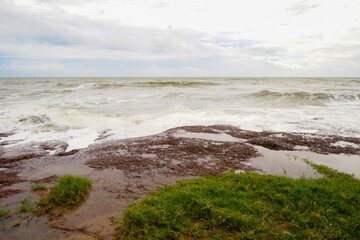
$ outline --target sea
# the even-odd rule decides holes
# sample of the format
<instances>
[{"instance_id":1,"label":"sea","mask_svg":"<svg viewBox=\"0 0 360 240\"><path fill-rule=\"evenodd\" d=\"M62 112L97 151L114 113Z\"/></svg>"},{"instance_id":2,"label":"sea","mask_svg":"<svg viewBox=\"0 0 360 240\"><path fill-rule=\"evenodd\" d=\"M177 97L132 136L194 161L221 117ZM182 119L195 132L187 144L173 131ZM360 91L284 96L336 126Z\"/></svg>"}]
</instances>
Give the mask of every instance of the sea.
<instances>
[{"instance_id":1,"label":"sea","mask_svg":"<svg viewBox=\"0 0 360 240\"><path fill-rule=\"evenodd\" d=\"M67 151L78 148L85 148L100 138L105 140L130 138L160 133L170 128L189 125L203 125L228 124L248 130L316 133L355 137L360 137L360 78L0 78L0 133L12 133L13 135L1 138L0 143L24 144L36 141L58 140L67 142L69 146Z\"/></svg>"}]
</instances>

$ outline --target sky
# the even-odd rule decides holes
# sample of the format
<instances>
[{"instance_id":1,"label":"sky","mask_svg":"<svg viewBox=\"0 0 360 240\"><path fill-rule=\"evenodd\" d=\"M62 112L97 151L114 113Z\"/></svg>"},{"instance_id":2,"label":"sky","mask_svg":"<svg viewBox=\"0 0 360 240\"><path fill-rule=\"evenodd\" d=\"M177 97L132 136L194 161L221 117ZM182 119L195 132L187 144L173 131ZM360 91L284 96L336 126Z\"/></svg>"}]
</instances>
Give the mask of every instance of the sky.
<instances>
[{"instance_id":1,"label":"sky","mask_svg":"<svg viewBox=\"0 0 360 240\"><path fill-rule=\"evenodd\" d=\"M39 0L0 0L0 77L360 77L360 0L355 0L203 0Z\"/></svg>"}]
</instances>

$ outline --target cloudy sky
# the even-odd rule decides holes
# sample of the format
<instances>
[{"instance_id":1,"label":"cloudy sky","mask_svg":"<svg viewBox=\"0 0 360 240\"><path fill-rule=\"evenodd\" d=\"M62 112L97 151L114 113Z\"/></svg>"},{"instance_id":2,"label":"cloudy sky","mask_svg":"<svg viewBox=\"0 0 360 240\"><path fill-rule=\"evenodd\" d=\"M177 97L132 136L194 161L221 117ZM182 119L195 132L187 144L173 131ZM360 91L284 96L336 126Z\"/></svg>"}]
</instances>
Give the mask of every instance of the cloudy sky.
<instances>
[{"instance_id":1,"label":"cloudy sky","mask_svg":"<svg viewBox=\"0 0 360 240\"><path fill-rule=\"evenodd\" d=\"M240 77L252 76L261 77L282 76L327 77L360 77L360 0L247 0L62 0L0 0L0 77L53 77L87 76L91 77L164 76L178 76L182 77L199 76L215 77L219 76Z\"/></svg>"}]
</instances>

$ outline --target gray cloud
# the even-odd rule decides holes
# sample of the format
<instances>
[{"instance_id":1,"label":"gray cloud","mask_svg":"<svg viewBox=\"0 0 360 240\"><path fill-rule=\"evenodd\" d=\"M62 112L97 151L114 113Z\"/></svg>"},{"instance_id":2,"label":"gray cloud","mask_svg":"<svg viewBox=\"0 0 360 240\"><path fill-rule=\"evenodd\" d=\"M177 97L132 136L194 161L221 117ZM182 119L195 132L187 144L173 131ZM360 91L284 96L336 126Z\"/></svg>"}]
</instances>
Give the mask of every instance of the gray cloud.
<instances>
[{"instance_id":1,"label":"gray cloud","mask_svg":"<svg viewBox=\"0 0 360 240\"><path fill-rule=\"evenodd\" d=\"M32 0L38 5L34 8L16 4L16 1L0 0L2 4L0 10L0 76L147 76L284 76L325 75L358 74L360 54L360 28L353 26L343 30L339 38L332 40L323 32L302 33L288 39L268 40L262 39L240 38L240 31L214 32L210 33L192 30L191 28L155 28L126 25L118 20L78 15L58 8L59 3L78 7L86 1L54 0ZM287 12L294 15L303 14L319 7L318 2L300 1L288 8ZM143 1L152 8L167 7L160 1ZM286 22L298 16L292 16L280 22ZM281 36L288 37L283 32Z\"/></svg>"},{"instance_id":2,"label":"gray cloud","mask_svg":"<svg viewBox=\"0 0 360 240\"><path fill-rule=\"evenodd\" d=\"M291 14L295 15L304 14L314 9L319 7L320 5L319 3L310 1L311 0L304 0L297 2L293 4L288 8L286 10Z\"/></svg>"},{"instance_id":3,"label":"gray cloud","mask_svg":"<svg viewBox=\"0 0 360 240\"><path fill-rule=\"evenodd\" d=\"M246 50L246 52L254 56L281 56L285 54L286 53L286 49L282 47L274 47L258 46L254 45L256 46L247 47Z\"/></svg>"},{"instance_id":4,"label":"gray cloud","mask_svg":"<svg viewBox=\"0 0 360 240\"><path fill-rule=\"evenodd\" d=\"M45 14L35 14L28 9L20 8L11 4L6 4L0 10L0 20L2 24L0 28L1 41L6 42L19 43L45 44L59 46L87 46L88 48L105 49L124 51L141 52L145 54L155 54L177 57L222 55L224 50L213 44L205 43L198 39L190 32L168 28L164 30L129 26L108 20L93 20L83 17L70 15L60 11L53 10Z\"/></svg>"}]
</instances>

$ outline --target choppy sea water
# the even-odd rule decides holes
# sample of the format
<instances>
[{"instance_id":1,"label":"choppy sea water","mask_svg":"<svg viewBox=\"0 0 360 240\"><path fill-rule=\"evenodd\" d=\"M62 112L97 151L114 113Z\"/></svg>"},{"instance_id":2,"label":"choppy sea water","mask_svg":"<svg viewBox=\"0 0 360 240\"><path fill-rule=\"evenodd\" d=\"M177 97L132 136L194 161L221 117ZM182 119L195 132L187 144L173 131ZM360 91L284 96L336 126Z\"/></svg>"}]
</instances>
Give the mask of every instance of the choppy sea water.
<instances>
[{"instance_id":1,"label":"choppy sea water","mask_svg":"<svg viewBox=\"0 0 360 240\"><path fill-rule=\"evenodd\" d=\"M69 144L68 150L85 147L92 143L101 135L111 139L135 137L159 133L173 127L188 125L230 124L244 129L260 131L265 130L293 132L305 132L360 137L360 78L1 78L0 83L0 132L12 132L16 134L0 140L5 141L19 140L16 145L33 141L62 140Z\"/></svg>"}]
</instances>

